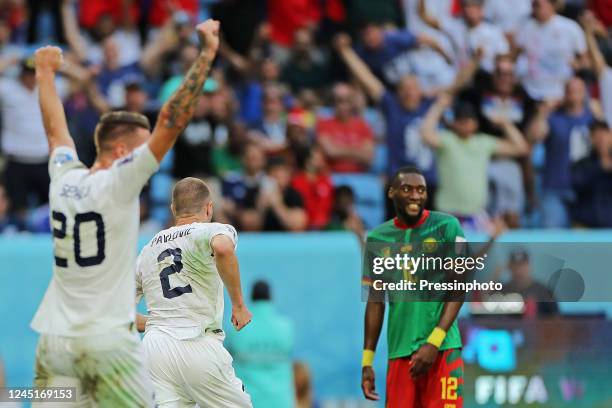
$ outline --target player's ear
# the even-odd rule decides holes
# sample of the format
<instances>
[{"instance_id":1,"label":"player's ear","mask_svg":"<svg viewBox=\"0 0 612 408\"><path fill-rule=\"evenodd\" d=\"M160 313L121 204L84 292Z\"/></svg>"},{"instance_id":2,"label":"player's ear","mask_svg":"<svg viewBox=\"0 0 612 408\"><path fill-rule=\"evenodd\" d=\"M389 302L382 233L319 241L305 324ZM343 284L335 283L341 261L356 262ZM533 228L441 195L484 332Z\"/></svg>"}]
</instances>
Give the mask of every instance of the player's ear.
<instances>
[{"instance_id":1,"label":"player's ear","mask_svg":"<svg viewBox=\"0 0 612 408\"><path fill-rule=\"evenodd\" d=\"M176 215L174 203L171 203L170 208L172 213L175 218L176 216Z\"/></svg>"},{"instance_id":2,"label":"player's ear","mask_svg":"<svg viewBox=\"0 0 612 408\"><path fill-rule=\"evenodd\" d=\"M389 199L393 199L395 192L395 191L393 187L389 187L387 195Z\"/></svg>"}]
</instances>

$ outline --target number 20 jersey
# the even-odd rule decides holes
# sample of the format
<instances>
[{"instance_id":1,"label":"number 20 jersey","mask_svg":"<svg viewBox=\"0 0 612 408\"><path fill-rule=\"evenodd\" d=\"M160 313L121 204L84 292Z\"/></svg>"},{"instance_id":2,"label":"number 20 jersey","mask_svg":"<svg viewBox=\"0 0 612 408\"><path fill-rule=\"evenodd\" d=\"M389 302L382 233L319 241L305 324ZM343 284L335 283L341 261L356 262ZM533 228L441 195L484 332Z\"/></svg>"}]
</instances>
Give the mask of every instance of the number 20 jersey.
<instances>
[{"instance_id":1,"label":"number 20 jersey","mask_svg":"<svg viewBox=\"0 0 612 408\"><path fill-rule=\"evenodd\" d=\"M38 333L65 336L87 336L106 332L110 329L133 322L135 317L134 297L135 289L134 275L136 262L139 221L139 194L145 184L159 166L148 145L144 144L136 149L131 154L116 161L109 168L92 172L79 160L75 151L67 147L58 147L52 152L49 163L50 184L49 203L53 236L54 262L52 279L31 325Z\"/></svg>"},{"instance_id":2,"label":"number 20 jersey","mask_svg":"<svg viewBox=\"0 0 612 408\"><path fill-rule=\"evenodd\" d=\"M205 332L223 337L222 324L224 301L223 292L223 283L218 272L211 244L214 237L221 235L229 237L235 246L237 241L237 231L230 225L218 223L195 223L171 227L158 233L142 250L138 259L136 280L137 296L144 295L148 312L147 331L153 327L179 339L195 338Z\"/></svg>"}]
</instances>

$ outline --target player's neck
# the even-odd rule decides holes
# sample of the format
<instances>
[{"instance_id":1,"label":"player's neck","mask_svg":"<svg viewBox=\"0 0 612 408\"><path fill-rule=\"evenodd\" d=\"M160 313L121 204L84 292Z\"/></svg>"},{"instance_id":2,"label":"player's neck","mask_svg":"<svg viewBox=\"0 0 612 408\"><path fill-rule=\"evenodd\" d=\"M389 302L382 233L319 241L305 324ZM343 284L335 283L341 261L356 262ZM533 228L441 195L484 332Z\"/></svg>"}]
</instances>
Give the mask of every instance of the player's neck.
<instances>
[{"instance_id":1,"label":"player's neck","mask_svg":"<svg viewBox=\"0 0 612 408\"><path fill-rule=\"evenodd\" d=\"M199 216L193 215L194 216L189 216L181 217L177 218L175 222L175 226L181 226L190 224L195 223L206 222L203 218Z\"/></svg>"},{"instance_id":2,"label":"player's neck","mask_svg":"<svg viewBox=\"0 0 612 408\"><path fill-rule=\"evenodd\" d=\"M113 161L109 159L106 157L97 157L96 160L90 169L91 173L109 168L112 166Z\"/></svg>"}]
</instances>

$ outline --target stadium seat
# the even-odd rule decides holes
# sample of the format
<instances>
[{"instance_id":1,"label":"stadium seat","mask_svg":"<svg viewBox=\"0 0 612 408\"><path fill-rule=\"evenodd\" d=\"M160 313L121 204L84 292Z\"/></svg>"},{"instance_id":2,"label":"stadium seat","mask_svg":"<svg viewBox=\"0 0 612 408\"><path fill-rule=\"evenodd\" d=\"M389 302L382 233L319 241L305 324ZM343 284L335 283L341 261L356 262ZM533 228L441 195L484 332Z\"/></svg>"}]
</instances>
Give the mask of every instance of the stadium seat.
<instances>
[{"instance_id":1,"label":"stadium seat","mask_svg":"<svg viewBox=\"0 0 612 408\"><path fill-rule=\"evenodd\" d=\"M384 174L387 169L388 153L388 149L386 144L382 143L375 144L375 149L374 158L371 166L368 173L377 174Z\"/></svg>"},{"instance_id":2,"label":"stadium seat","mask_svg":"<svg viewBox=\"0 0 612 408\"><path fill-rule=\"evenodd\" d=\"M372 228L384 221L384 198L383 185L379 177L371 174L356 174L352 173L348 174L337 173L332 175L332 177L335 187L345 185L351 187L355 195L356 208L365 225L368 229Z\"/></svg>"}]
</instances>

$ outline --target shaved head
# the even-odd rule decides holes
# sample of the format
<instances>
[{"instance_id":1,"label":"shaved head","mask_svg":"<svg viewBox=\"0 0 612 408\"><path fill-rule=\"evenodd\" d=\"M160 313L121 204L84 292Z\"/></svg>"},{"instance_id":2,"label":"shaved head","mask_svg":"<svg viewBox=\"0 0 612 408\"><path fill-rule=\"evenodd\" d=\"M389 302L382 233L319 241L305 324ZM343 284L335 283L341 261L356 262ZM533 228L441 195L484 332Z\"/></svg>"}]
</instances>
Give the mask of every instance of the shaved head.
<instances>
[{"instance_id":1,"label":"shaved head","mask_svg":"<svg viewBox=\"0 0 612 408\"><path fill-rule=\"evenodd\" d=\"M197 178L191 177L187 177L177 182L173 188L172 197L172 208L176 217L181 217L195 215L201 212L203 208L210 200L210 190L205 182Z\"/></svg>"}]
</instances>

